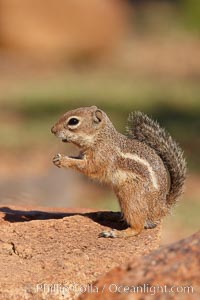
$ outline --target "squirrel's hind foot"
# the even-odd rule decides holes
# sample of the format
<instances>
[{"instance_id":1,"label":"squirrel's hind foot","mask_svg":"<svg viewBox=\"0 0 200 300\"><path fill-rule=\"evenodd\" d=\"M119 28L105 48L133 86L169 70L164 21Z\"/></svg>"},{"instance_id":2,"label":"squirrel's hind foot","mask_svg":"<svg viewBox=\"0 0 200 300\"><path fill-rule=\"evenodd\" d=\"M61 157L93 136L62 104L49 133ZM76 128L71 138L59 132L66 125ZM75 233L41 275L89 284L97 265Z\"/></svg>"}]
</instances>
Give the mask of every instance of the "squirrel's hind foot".
<instances>
[{"instance_id":1,"label":"squirrel's hind foot","mask_svg":"<svg viewBox=\"0 0 200 300\"><path fill-rule=\"evenodd\" d=\"M128 228L124 230L118 230L104 231L99 234L99 237L108 238L123 238L130 237L138 235L141 231L136 231L135 229L128 227L130 228Z\"/></svg>"}]
</instances>

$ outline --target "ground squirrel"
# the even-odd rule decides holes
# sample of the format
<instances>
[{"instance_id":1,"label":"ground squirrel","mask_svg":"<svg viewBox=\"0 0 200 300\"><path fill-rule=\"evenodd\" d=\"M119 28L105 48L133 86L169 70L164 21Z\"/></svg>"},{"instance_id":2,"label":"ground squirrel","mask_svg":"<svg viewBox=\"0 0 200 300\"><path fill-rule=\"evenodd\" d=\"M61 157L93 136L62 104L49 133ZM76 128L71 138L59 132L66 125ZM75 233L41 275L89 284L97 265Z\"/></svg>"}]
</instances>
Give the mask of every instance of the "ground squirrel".
<instances>
[{"instance_id":1,"label":"ground squirrel","mask_svg":"<svg viewBox=\"0 0 200 300\"><path fill-rule=\"evenodd\" d=\"M53 158L53 163L59 167L65 167L74 169L90 177L110 185L116 194L120 205L123 217L129 226L126 230L114 230L102 232L99 236L106 237L123 237L137 235L145 228L152 228L169 212L172 205L176 203L177 199L182 193L186 175L186 163L181 149L166 131L159 126L159 124L151 119L146 115L140 112L131 113L128 119L127 132L126 136L116 131L116 130L106 113L94 106L75 109L64 114L56 124L52 127L51 131L64 142L69 142L77 145L80 149L80 154L76 157L69 157L64 155L58 154Z\"/></svg>"}]
</instances>

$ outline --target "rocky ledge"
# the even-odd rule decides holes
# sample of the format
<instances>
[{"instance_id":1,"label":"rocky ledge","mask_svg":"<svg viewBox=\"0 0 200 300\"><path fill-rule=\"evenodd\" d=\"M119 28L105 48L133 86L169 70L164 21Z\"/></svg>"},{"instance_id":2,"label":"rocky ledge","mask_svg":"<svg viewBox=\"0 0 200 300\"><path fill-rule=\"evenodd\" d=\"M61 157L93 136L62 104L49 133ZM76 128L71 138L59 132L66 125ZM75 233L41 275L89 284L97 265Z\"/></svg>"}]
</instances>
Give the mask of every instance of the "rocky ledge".
<instances>
[{"instance_id":1,"label":"rocky ledge","mask_svg":"<svg viewBox=\"0 0 200 300\"><path fill-rule=\"evenodd\" d=\"M113 268L125 265L130 261L136 262L135 257L147 254L158 247L160 242L160 234L161 230L160 226L150 230L144 230L142 234L138 236L125 239L107 239L98 237L99 233L109 228L121 229L124 224L115 220L118 214L111 212L97 212L86 209L64 209L30 208L10 206L0 208L0 299L21 299L50 299L74 299L80 294L87 298L87 295L81 294L86 290L98 279ZM91 292L89 296L94 296ZM109 299L105 297L100 299ZM127 271L132 267L128 267Z\"/></svg>"}]
</instances>

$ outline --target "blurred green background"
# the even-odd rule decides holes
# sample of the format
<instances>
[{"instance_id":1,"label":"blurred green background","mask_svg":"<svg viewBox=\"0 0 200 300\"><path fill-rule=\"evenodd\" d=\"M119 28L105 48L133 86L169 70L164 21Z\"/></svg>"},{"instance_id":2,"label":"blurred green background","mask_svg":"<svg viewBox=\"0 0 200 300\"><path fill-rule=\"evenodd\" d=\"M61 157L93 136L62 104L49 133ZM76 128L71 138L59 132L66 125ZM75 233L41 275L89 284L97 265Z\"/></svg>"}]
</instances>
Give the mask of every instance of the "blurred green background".
<instances>
[{"instance_id":1,"label":"blurred green background","mask_svg":"<svg viewBox=\"0 0 200 300\"><path fill-rule=\"evenodd\" d=\"M61 1L59 7L56 1L21 1L0 0L0 149L1 153L0 184L0 204L5 206L10 204L30 206L79 207L118 210L117 200L110 190L88 180L81 175L70 171L56 169L51 162L54 153L74 151L70 146L63 145L50 134L50 128L64 111L83 106L96 105L107 112L119 131L124 132L128 114L135 110L141 110L159 121L179 143L184 150L188 163L188 176L185 194L172 215L165 219L163 238L163 243L181 238L199 229L200 151L200 20L200 6L197 0L158 1L88 1L83 4L81 1L72 2Z\"/></svg>"}]
</instances>

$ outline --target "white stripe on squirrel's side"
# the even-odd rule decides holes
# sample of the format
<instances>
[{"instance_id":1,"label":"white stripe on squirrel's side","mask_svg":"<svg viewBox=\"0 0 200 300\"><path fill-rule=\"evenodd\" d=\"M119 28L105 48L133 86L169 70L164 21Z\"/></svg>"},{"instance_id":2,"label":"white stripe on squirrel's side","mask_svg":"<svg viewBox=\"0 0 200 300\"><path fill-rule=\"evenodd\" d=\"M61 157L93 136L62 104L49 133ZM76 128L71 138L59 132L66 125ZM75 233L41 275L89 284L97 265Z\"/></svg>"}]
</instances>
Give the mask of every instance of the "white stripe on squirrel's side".
<instances>
[{"instance_id":1,"label":"white stripe on squirrel's side","mask_svg":"<svg viewBox=\"0 0 200 300\"><path fill-rule=\"evenodd\" d=\"M156 175L149 163L145 160L139 157L138 155L130 153L124 153L120 152L120 155L124 158L130 159L142 164L147 167L152 183L155 189L158 189L158 184L157 180Z\"/></svg>"}]
</instances>

